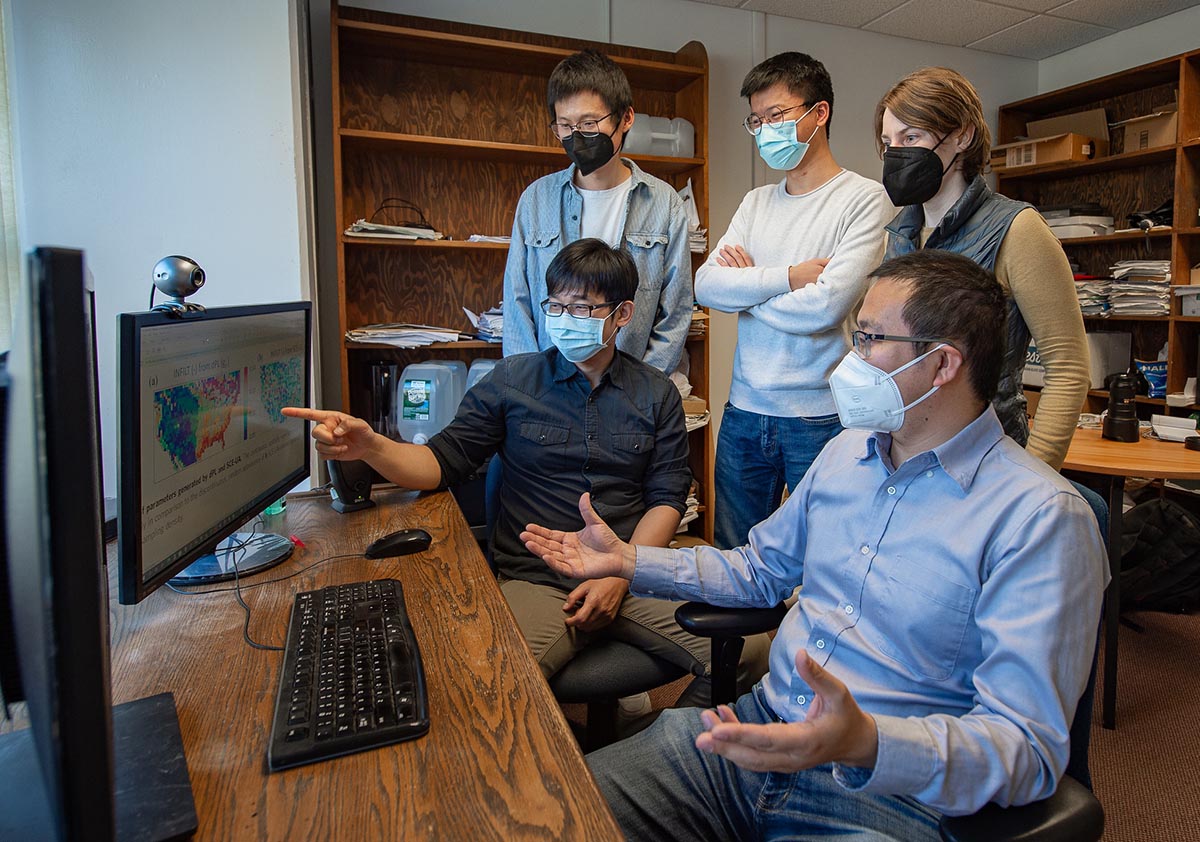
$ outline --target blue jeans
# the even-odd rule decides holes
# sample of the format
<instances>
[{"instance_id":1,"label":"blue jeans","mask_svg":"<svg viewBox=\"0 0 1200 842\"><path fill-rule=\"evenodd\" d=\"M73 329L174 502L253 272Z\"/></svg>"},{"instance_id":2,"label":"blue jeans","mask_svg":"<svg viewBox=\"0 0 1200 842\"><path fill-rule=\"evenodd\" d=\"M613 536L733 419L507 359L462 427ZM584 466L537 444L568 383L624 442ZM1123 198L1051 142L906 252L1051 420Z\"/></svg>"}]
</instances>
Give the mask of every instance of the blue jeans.
<instances>
[{"instance_id":1,"label":"blue jeans","mask_svg":"<svg viewBox=\"0 0 1200 842\"><path fill-rule=\"evenodd\" d=\"M778 508L785 484L791 490L795 489L825 444L843 430L836 414L809 418L767 416L739 409L727 402L719 430L714 473L715 497L714 543L718 548L729 549L745 545L751 528L768 517Z\"/></svg>"},{"instance_id":2,"label":"blue jeans","mask_svg":"<svg viewBox=\"0 0 1200 842\"><path fill-rule=\"evenodd\" d=\"M799 840L835 837L842 840L914 842L939 839L937 812L909 798L848 791L835 781L829 764L796 773L762 773L745 770L718 756L698 751L693 743L702 726L698 709L667 709L648 730L588 755L587 762L628 840ZM735 707L740 722L765 723L776 720L760 699L761 686L740 697Z\"/></svg>"}]
</instances>

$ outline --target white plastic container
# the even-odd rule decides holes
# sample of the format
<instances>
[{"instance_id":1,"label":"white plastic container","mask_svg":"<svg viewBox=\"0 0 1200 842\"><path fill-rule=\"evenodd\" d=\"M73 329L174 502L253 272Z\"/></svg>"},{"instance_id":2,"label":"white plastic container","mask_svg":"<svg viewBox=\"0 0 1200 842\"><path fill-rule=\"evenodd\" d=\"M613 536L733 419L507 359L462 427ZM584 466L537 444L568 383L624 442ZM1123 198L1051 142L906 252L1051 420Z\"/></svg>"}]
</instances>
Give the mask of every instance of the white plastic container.
<instances>
[{"instance_id":1,"label":"white plastic container","mask_svg":"<svg viewBox=\"0 0 1200 842\"><path fill-rule=\"evenodd\" d=\"M498 361L493 358L476 358L471 364L467 374L466 387L468 391L477 383L493 370Z\"/></svg>"},{"instance_id":2,"label":"white plastic container","mask_svg":"<svg viewBox=\"0 0 1200 842\"><path fill-rule=\"evenodd\" d=\"M639 154L686 158L694 157L695 135L694 126L684 118L673 118L657 117L641 114L635 114L634 122L625 140L623 151L632 154Z\"/></svg>"},{"instance_id":3,"label":"white plastic container","mask_svg":"<svg viewBox=\"0 0 1200 842\"><path fill-rule=\"evenodd\" d=\"M454 375L452 368L444 363L419 363L406 366L397 385L397 421L398 433L403 440L416 444L424 444L452 420L456 410Z\"/></svg>"},{"instance_id":4,"label":"white plastic container","mask_svg":"<svg viewBox=\"0 0 1200 842\"><path fill-rule=\"evenodd\" d=\"M449 367L452 373L453 381L453 399L456 410L467 388L467 381L468 371L467 364L459 360L442 361L441 364Z\"/></svg>"}]
</instances>

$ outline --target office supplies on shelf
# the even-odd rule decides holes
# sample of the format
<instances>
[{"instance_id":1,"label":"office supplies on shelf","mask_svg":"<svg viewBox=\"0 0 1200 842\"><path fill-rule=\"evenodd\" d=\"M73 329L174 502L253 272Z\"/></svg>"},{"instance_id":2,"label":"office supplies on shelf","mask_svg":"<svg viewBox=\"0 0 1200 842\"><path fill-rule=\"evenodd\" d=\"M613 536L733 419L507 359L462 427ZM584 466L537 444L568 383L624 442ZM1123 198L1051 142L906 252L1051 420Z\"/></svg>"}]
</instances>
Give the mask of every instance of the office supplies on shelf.
<instances>
[{"instance_id":1,"label":"office supplies on shelf","mask_svg":"<svg viewBox=\"0 0 1200 842\"><path fill-rule=\"evenodd\" d=\"M693 253L705 253L707 249L707 229L701 227L699 215L695 200L692 182L689 177L685 186L678 191L679 196L683 200L688 217L688 228L689 250Z\"/></svg>"},{"instance_id":2,"label":"office supplies on shelf","mask_svg":"<svg viewBox=\"0 0 1200 842\"><path fill-rule=\"evenodd\" d=\"M350 342L386 344L401 348L416 348L439 342L450 342L472 338L451 328L403 323L388 323L384 324L374 324L348 330L344 336Z\"/></svg>"},{"instance_id":3,"label":"office supplies on shelf","mask_svg":"<svg viewBox=\"0 0 1200 842\"><path fill-rule=\"evenodd\" d=\"M468 242L503 244L508 244L512 241L510 236L496 236L476 234L471 234L467 239Z\"/></svg>"},{"instance_id":4,"label":"office supplies on shelf","mask_svg":"<svg viewBox=\"0 0 1200 842\"><path fill-rule=\"evenodd\" d=\"M422 657L408 617L401 584L393 578L332 586L295 595L275 709L267 762L273 771L416 738L430 730Z\"/></svg>"},{"instance_id":5,"label":"office supplies on shelf","mask_svg":"<svg viewBox=\"0 0 1200 842\"><path fill-rule=\"evenodd\" d=\"M498 305L480 314L475 313L466 307L462 308L472 325L476 330L478 339L485 341L497 343L502 341L503 333L503 301Z\"/></svg>"},{"instance_id":6,"label":"office supplies on shelf","mask_svg":"<svg viewBox=\"0 0 1200 842\"><path fill-rule=\"evenodd\" d=\"M435 230L412 226L391 225L369 222L364 219L360 219L345 229L345 235L352 237L378 237L414 240L418 239L435 240L443 240L445 235Z\"/></svg>"}]
</instances>

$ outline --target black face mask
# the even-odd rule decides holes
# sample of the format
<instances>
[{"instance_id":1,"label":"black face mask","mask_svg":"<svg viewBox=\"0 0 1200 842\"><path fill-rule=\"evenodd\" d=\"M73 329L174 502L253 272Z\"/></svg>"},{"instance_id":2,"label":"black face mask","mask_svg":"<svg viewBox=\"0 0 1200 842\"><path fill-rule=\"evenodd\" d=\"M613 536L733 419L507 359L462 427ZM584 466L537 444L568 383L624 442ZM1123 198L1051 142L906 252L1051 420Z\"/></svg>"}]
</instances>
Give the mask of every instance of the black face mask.
<instances>
[{"instance_id":1,"label":"black face mask","mask_svg":"<svg viewBox=\"0 0 1200 842\"><path fill-rule=\"evenodd\" d=\"M922 204L933 198L939 190L944 174L957 158L957 153L944 170L941 161L934 151L947 138L947 134L933 148L913 147L889 147L884 151L882 183L889 198L896 207Z\"/></svg>"},{"instance_id":2,"label":"black face mask","mask_svg":"<svg viewBox=\"0 0 1200 842\"><path fill-rule=\"evenodd\" d=\"M561 140L562 144L567 155L576 165L581 175L585 176L589 175L610 161L616 153L611 136L602 132L592 137L587 137L575 130L572 136Z\"/></svg>"}]
</instances>

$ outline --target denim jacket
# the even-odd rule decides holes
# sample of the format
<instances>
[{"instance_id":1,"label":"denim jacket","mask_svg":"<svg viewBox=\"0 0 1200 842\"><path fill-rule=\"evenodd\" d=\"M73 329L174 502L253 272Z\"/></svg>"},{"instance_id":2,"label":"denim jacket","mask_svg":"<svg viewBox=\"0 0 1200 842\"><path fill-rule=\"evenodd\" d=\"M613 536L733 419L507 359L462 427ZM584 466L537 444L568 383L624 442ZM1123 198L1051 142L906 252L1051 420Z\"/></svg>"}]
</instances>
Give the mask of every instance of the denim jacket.
<instances>
[{"instance_id":1,"label":"denim jacket","mask_svg":"<svg viewBox=\"0 0 1200 842\"><path fill-rule=\"evenodd\" d=\"M691 320L693 295L686 212L682 201L672 186L646 173L629 159L621 159L633 172L624 221L624 247L631 253L640 273L633 318L617 335L617 348L670 375L680 363ZM503 349L505 356L548 349L552 346L539 304L547 297L546 270L561 248L581 237L582 196L573 183L575 165L538 179L525 190L518 203L504 278L504 316Z\"/></svg>"}]
</instances>

